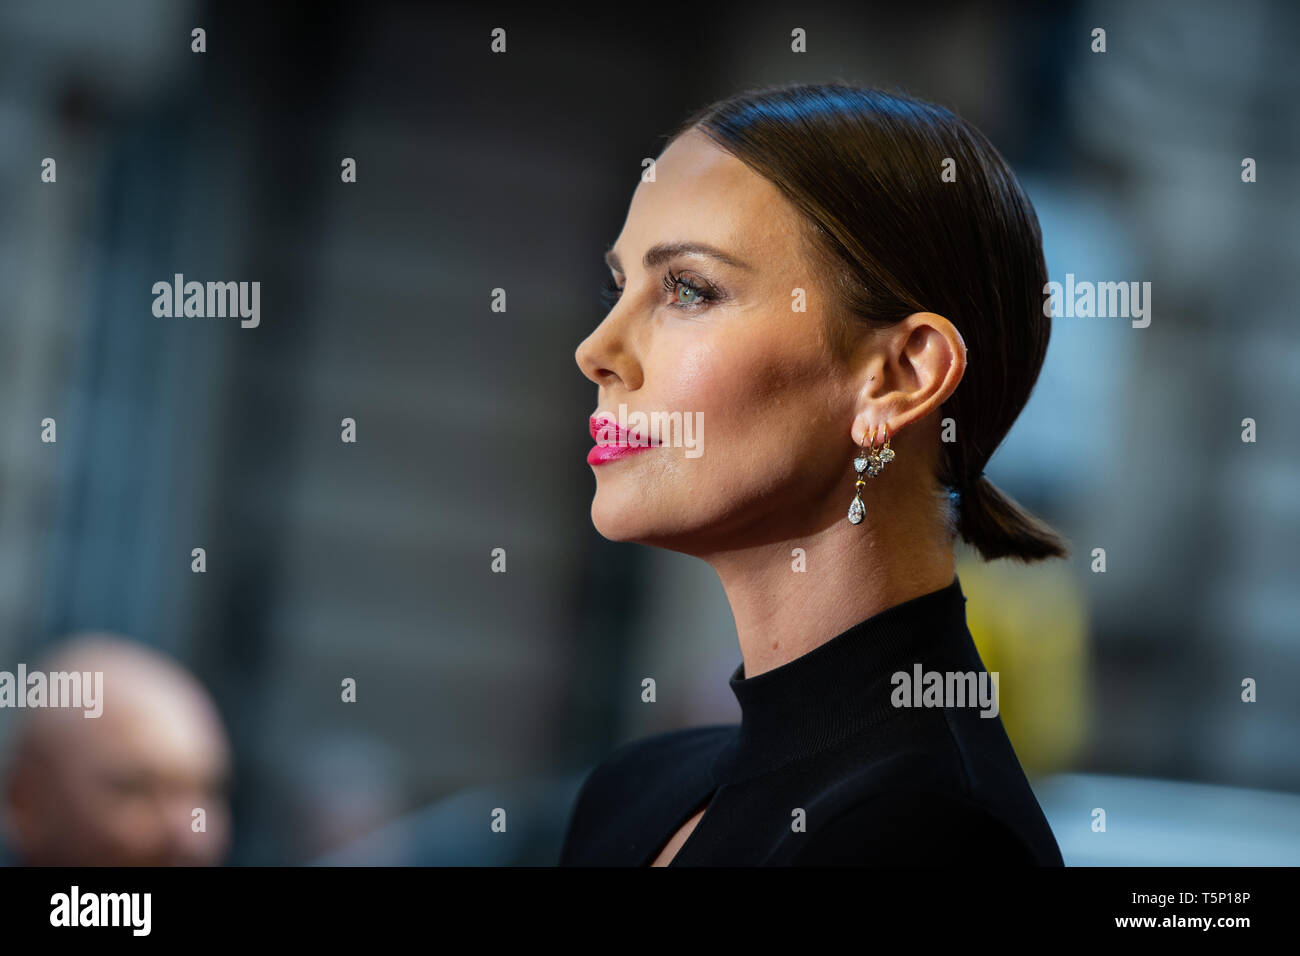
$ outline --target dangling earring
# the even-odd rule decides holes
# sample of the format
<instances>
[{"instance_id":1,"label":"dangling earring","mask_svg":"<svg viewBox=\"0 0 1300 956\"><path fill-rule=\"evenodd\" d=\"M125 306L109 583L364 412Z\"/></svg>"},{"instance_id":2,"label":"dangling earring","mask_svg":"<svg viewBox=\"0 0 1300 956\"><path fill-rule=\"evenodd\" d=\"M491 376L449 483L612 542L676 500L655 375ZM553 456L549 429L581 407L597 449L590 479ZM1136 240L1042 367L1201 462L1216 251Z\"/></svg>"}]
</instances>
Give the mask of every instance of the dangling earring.
<instances>
[{"instance_id":1,"label":"dangling earring","mask_svg":"<svg viewBox=\"0 0 1300 956\"><path fill-rule=\"evenodd\" d=\"M872 466L874 456L867 451L867 443L863 443L860 451L853 461L853 466L856 473L855 494L848 511L848 520L855 525L861 523L865 515L865 507L861 497L861 490L866 484L863 473ZM868 437L868 442L874 442L874 424Z\"/></svg>"},{"instance_id":2,"label":"dangling earring","mask_svg":"<svg viewBox=\"0 0 1300 956\"><path fill-rule=\"evenodd\" d=\"M883 427L884 445L875 456L879 460L879 465L873 474L878 474L885 464L891 461L895 458L895 452L891 449L887 423Z\"/></svg>"},{"instance_id":3,"label":"dangling earring","mask_svg":"<svg viewBox=\"0 0 1300 956\"><path fill-rule=\"evenodd\" d=\"M861 523L865 515L865 507L861 497L861 491L866 483L863 475L874 477L878 475L886 464L895 458L895 453L890 446L887 423L883 427L884 444L879 450L875 450L875 425L871 426L866 442L853 462L854 469L857 474L855 485L855 495L848 512L848 520L855 525Z\"/></svg>"}]
</instances>

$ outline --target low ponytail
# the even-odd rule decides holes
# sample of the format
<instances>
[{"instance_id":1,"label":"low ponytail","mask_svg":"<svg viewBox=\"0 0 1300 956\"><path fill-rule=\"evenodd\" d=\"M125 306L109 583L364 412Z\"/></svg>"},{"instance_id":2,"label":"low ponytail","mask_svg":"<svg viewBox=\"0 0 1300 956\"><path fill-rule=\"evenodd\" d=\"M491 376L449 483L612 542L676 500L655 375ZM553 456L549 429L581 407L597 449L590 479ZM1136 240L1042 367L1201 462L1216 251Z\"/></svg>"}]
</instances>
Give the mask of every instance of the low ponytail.
<instances>
[{"instance_id":1,"label":"low ponytail","mask_svg":"<svg viewBox=\"0 0 1300 956\"><path fill-rule=\"evenodd\" d=\"M1047 524L1026 510L981 474L973 483L958 491L957 532L961 538L977 549L983 559L988 560L1009 557L1026 562L1068 557L1069 549L1065 540Z\"/></svg>"}]
</instances>

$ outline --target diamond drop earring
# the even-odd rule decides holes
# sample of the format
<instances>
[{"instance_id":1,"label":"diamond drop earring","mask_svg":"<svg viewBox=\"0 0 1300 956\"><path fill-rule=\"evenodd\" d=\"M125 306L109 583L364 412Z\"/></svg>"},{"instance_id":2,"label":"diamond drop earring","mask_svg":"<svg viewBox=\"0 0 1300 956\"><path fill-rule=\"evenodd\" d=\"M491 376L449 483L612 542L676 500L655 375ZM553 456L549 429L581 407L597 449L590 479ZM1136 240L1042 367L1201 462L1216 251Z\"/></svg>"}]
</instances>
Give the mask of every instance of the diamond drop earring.
<instances>
[{"instance_id":1,"label":"diamond drop earring","mask_svg":"<svg viewBox=\"0 0 1300 956\"><path fill-rule=\"evenodd\" d=\"M863 442L859 452L853 461L853 467L856 474L855 489L855 494L848 511L848 520L855 525L861 523L865 515L865 507L861 497L861 491L866 483L863 475L873 464L873 455L867 451L867 442ZM868 436L868 441L872 441L874 437L874 425Z\"/></svg>"},{"instance_id":2,"label":"diamond drop earring","mask_svg":"<svg viewBox=\"0 0 1300 956\"><path fill-rule=\"evenodd\" d=\"M861 498L861 491L866 483L864 476L876 477L886 464L894 459L895 454L891 447L887 424L883 428L883 445L879 450L875 450L875 425L871 426L866 441L853 461L853 467L856 474L854 498L848 510L848 519L851 524L857 525L863 521L865 514L865 506Z\"/></svg>"}]
</instances>

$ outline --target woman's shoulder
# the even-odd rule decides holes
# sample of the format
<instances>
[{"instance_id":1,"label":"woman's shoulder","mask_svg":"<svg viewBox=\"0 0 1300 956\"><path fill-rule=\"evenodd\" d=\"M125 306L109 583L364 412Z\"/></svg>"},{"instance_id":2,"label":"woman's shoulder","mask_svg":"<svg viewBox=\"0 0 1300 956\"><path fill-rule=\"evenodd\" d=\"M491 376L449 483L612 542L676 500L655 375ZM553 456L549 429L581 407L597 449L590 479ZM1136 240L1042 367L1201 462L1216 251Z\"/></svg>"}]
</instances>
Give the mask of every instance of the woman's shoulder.
<instances>
[{"instance_id":1,"label":"woman's shoulder","mask_svg":"<svg viewBox=\"0 0 1300 956\"><path fill-rule=\"evenodd\" d=\"M898 865L921 866L1021 865L1062 865L1058 846L1027 785L1024 799L1011 799L1016 794L989 792L947 748L934 747L867 756L851 750L832 766L832 778L822 780L815 799L809 801L807 831L786 844L792 852L788 862L797 865Z\"/></svg>"},{"instance_id":2,"label":"woman's shoulder","mask_svg":"<svg viewBox=\"0 0 1300 956\"><path fill-rule=\"evenodd\" d=\"M961 794L950 791L901 789L870 792L819 824L811 827L791 862L797 865L966 866L982 865L1035 865L1041 863L1033 849L1021 836L987 808Z\"/></svg>"},{"instance_id":3,"label":"woman's shoulder","mask_svg":"<svg viewBox=\"0 0 1300 956\"><path fill-rule=\"evenodd\" d=\"M706 773L714 757L736 735L737 725L710 725L674 730L626 742L612 750L592 768L579 792L579 799L603 789L643 789L650 783L669 777Z\"/></svg>"},{"instance_id":4,"label":"woman's shoulder","mask_svg":"<svg viewBox=\"0 0 1300 956\"><path fill-rule=\"evenodd\" d=\"M679 807L709 790L714 759L736 735L738 725L709 725L671 731L629 741L612 750L590 770L578 792L571 811L561 863L581 857L586 848L615 834L636 841L641 827L650 835L672 823L663 821L679 812Z\"/></svg>"}]
</instances>

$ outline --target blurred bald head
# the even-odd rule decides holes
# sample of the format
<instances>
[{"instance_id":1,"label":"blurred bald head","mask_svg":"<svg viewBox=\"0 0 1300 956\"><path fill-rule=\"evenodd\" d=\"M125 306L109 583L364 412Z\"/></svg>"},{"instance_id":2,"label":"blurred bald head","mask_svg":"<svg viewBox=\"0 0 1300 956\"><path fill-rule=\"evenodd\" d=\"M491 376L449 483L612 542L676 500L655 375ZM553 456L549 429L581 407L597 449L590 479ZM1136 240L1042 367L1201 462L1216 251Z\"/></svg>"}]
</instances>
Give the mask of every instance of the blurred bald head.
<instances>
[{"instance_id":1,"label":"blurred bald head","mask_svg":"<svg viewBox=\"0 0 1300 956\"><path fill-rule=\"evenodd\" d=\"M225 792L230 768L229 744L219 716L205 689L175 661L119 635L99 632L74 635L32 670L103 673L101 717L87 718L82 707L23 709L4 786L5 816L12 842L23 863L34 865L200 865L220 863L229 844L229 810ZM195 809L203 809L205 832L194 832Z\"/></svg>"}]
</instances>

